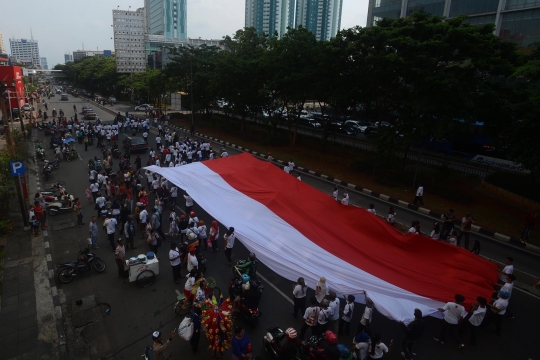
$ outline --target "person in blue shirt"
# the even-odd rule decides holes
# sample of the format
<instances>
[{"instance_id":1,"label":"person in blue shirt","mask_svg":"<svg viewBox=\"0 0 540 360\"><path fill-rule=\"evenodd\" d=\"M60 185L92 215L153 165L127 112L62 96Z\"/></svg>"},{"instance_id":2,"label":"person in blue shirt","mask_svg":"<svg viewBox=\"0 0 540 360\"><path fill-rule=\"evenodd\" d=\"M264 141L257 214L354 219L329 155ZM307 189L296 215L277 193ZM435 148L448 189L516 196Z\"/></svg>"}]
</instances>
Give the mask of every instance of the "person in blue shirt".
<instances>
[{"instance_id":1,"label":"person in blue shirt","mask_svg":"<svg viewBox=\"0 0 540 360\"><path fill-rule=\"evenodd\" d=\"M249 340L243 328L239 326L236 326L235 331L235 335L232 340L231 344L232 352L232 356L233 360L238 360L245 359L251 351L251 345Z\"/></svg>"}]
</instances>

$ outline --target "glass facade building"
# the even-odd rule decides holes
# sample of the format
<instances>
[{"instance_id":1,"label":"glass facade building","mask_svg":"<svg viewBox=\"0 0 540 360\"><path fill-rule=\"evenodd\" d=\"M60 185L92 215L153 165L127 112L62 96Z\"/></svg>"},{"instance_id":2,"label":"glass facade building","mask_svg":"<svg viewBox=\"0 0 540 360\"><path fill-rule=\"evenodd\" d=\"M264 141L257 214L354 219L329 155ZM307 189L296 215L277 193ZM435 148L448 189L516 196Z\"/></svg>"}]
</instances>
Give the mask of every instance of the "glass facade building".
<instances>
[{"instance_id":1,"label":"glass facade building","mask_svg":"<svg viewBox=\"0 0 540 360\"><path fill-rule=\"evenodd\" d=\"M145 23L147 35L161 35L168 38L181 39L187 39L187 0L145 0L145 6L146 16Z\"/></svg>"},{"instance_id":2,"label":"glass facade building","mask_svg":"<svg viewBox=\"0 0 540 360\"><path fill-rule=\"evenodd\" d=\"M465 22L475 25L480 25L491 23L496 26L495 34L508 41L516 42L519 47L527 47L532 43L540 40L540 0L369 0L367 26L373 26L379 19L388 18L396 19L408 16L414 12L425 12L437 16L452 18L463 15L469 16Z\"/></svg>"}]
</instances>

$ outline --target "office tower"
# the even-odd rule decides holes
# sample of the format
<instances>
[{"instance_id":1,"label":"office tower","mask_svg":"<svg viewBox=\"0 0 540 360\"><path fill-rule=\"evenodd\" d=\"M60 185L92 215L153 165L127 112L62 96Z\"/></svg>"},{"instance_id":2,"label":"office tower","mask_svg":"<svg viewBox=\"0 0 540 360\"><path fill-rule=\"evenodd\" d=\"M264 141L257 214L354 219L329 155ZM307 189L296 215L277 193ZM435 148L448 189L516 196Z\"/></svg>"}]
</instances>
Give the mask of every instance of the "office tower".
<instances>
[{"instance_id":1,"label":"office tower","mask_svg":"<svg viewBox=\"0 0 540 360\"><path fill-rule=\"evenodd\" d=\"M117 10L113 10L113 24L115 53L117 72L128 73L141 72L145 72L146 68L145 39L145 8L140 8L135 11ZM74 52L74 60L76 61L75 56Z\"/></svg>"},{"instance_id":2,"label":"office tower","mask_svg":"<svg viewBox=\"0 0 540 360\"><path fill-rule=\"evenodd\" d=\"M161 35L166 38L181 39L187 39L187 0L145 0L145 10L146 14L145 18L146 24L146 32L150 35Z\"/></svg>"},{"instance_id":3,"label":"office tower","mask_svg":"<svg viewBox=\"0 0 540 360\"><path fill-rule=\"evenodd\" d=\"M1 29L0 32L0 54L7 54L6 48L4 46L3 35Z\"/></svg>"},{"instance_id":4,"label":"office tower","mask_svg":"<svg viewBox=\"0 0 540 360\"><path fill-rule=\"evenodd\" d=\"M510 0L392 0L369 0L367 26L372 26L379 20L383 18L397 19L409 16L414 12L423 12L438 16L443 16L447 18L454 18L461 15L467 15L465 22L477 25L492 23L496 26L494 34L505 40L516 42L519 47L526 47L536 41L540 41L540 1Z\"/></svg>"},{"instance_id":5,"label":"office tower","mask_svg":"<svg viewBox=\"0 0 540 360\"><path fill-rule=\"evenodd\" d=\"M43 70L48 70L47 58L43 57L40 57L40 64Z\"/></svg>"},{"instance_id":6,"label":"office tower","mask_svg":"<svg viewBox=\"0 0 540 360\"><path fill-rule=\"evenodd\" d=\"M341 17L343 0L296 0L295 28L300 26L300 25L306 28L316 36L317 40L329 40L333 37L335 37L341 26Z\"/></svg>"},{"instance_id":7,"label":"office tower","mask_svg":"<svg viewBox=\"0 0 540 360\"><path fill-rule=\"evenodd\" d=\"M286 32L288 27L294 28L295 0L246 0L245 9L245 27L254 27L259 34L265 33L273 36L276 31L280 39Z\"/></svg>"},{"instance_id":8,"label":"office tower","mask_svg":"<svg viewBox=\"0 0 540 360\"><path fill-rule=\"evenodd\" d=\"M66 54L64 55L65 63L66 64L70 62L73 62L73 55L69 54Z\"/></svg>"},{"instance_id":9,"label":"office tower","mask_svg":"<svg viewBox=\"0 0 540 360\"><path fill-rule=\"evenodd\" d=\"M16 57L19 62L29 65L36 66L40 64L40 60L38 42L37 40L25 39L10 39L11 55Z\"/></svg>"}]
</instances>

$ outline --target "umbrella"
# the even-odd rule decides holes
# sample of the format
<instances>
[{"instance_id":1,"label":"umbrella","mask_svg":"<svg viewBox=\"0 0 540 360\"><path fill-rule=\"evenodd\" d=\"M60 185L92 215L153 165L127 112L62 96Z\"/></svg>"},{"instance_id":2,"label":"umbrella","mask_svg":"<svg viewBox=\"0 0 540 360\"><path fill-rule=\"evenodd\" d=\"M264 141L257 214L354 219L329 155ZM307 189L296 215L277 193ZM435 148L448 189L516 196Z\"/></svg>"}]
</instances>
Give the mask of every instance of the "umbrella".
<instances>
[{"instance_id":1,"label":"umbrella","mask_svg":"<svg viewBox=\"0 0 540 360\"><path fill-rule=\"evenodd\" d=\"M71 143L71 142L75 142L75 139L73 138L69 138L64 140L64 144Z\"/></svg>"}]
</instances>

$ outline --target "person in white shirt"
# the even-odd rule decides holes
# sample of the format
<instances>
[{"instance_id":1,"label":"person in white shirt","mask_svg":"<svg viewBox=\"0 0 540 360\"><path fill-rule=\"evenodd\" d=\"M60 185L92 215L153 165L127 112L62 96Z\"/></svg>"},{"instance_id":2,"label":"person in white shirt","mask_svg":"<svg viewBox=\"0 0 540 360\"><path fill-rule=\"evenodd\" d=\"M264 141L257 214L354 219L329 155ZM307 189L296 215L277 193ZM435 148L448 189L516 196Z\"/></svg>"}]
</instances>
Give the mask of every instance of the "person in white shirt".
<instances>
[{"instance_id":1,"label":"person in white shirt","mask_svg":"<svg viewBox=\"0 0 540 360\"><path fill-rule=\"evenodd\" d=\"M444 312L444 316L443 325L439 337L434 337L434 340L443 344L444 344L445 335L448 330L452 330L457 340L458 340L459 348L461 348L465 346L461 338L458 330L458 326L466 314L465 308L461 305L465 300L464 296L456 293L454 302L449 302L442 308L437 309L441 312Z\"/></svg>"},{"instance_id":2,"label":"person in white shirt","mask_svg":"<svg viewBox=\"0 0 540 360\"><path fill-rule=\"evenodd\" d=\"M297 283L293 283L293 300L294 304L293 311L290 313L296 318L298 311L300 311L300 313L305 312L306 306L306 298L307 288L304 278L300 277L297 281Z\"/></svg>"},{"instance_id":3,"label":"person in white shirt","mask_svg":"<svg viewBox=\"0 0 540 360\"><path fill-rule=\"evenodd\" d=\"M288 175L290 173L290 169L288 165L285 165L283 169Z\"/></svg>"},{"instance_id":4,"label":"person in white shirt","mask_svg":"<svg viewBox=\"0 0 540 360\"><path fill-rule=\"evenodd\" d=\"M380 359L385 355L383 354L388 353L393 345L393 341L392 339L387 347L382 341L382 338L380 334L375 334L372 339L369 348L368 352L371 359Z\"/></svg>"},{"instance_id":5,"label":"person in white shirt","mask_svg":"<svg viewBox=\"0 0 540 360\"><path fill-rule=\"evenodd\" d=\"M370 213L374 215L376 215L377 214L375 209L375 205L372 203L368 206L370 207L366 210Z\"/></svg>"},{"instance_id":6,"label":"person in white shirt","mask_svg":"<svg viewBox=\"0 0 540 360\"><path fill-rule=\"evenodd\" d=\"M320 304L329 292L326 282L326 278L324 277L320 277L320 279L316 286L315 292L315 296L317 300Z\"/></svg>"},{"instance_id":7,"label":"person in white shirt","mask_svg":"<svg viewBox=\"0 0 540 360\"><path fill-rule=\"evenodd\" d=\"M228 156L228 152L227 151L223 151L221 154L221 158L224 158Z\"/></svg>"},{"instance_id":8,"label":"person in white shirt","mask_svg":"<svg viewBox=\"0 0 540 360\"><path fill-rule=\"evenodd\" d=\"M292 159L288 162L288 165L290 169L291 172L294 171L295 164Z\"/></svg>"},{"instance_id":9,"label":"person in white shirt","mask_svg":"<svg viewBox=\"0 0 540 360\"><path fill-rule=\"evenodd\" d=\"M422 206L424 206L423 197L423 193L424 189L422 185L420 185L417 190L415 198L413 203L415 204L413 205L417 205L418 201Z\"/></svg>"},{"instance_id":10,"label":"person in white shirt","mask_svg":"<svg viewBox=\"0 0 540 360\"><path fill-rule=\"evenodd\" d=\"M355 350L356 357L355 358L359 360L364 360L368 358L368 351L371 344L371 340L368 334L367 334L363 332L362 333L358 333L353 339L353 346Z\"/></svg>"},{"instance_id":11,"label":"person in white shirt","mask_svg":"<svg viewBox=\"0 0 540 360\"><path fill-rule=\"evenodd\" d=\"M343 197L341 201L342 204L345 205L349 205L349 197L348 193L346 189L344 189L344 192Z\"/></svg>"},{"instance_id":12,"label":"person in white shirt","mask_svg":"<svg viewBox=\"0 0 540 360\"><path fill-rule=\"evenodd\" d=\"M190 273L192 269L198 269L198 262L196 254L196 248L194 247L192 248L191 248L188 255L185 259L184 262L188 263L187 264L187 269Z\"/></svg>"},{"instance_id":13,"label":"person in white shirt","mask_svg":"<svg viewBox=\"0 0 540 360\"><path fill-rule=\"evenodd\" d=\"M395 222L396 216L396 212L394 207L392 205L389 209L388 213L386 217L386 221L393 226Z\"/></svg>"},{"instance_id":14,"label":"person in white shirt","mask_svg":"<svg viewBox=\"0 0 540 360\"><path fill-rule=\"evenodd\" d=\"M112 248L114 252L116 248L115 243L114 236L118 225L116 219L110 215L109 216L104 222L103 225L106 227L107 231L108 238L112 247Z\"/></svg>"},{"instance_id":15,"label":"person in white shirt","mask_svg":"<svg viewBox=\"0 0 540 360\"><path fill-rule=\"evenodd\" d=\"M439 240L440 238L440 223L436 222L438 223L434 223L434 226L432 232L430 233L430 237L435 240Z\"/></svg>"},{"instance_id":16,"label":"person in white shirt","mask_svg":"<svg viewBox=\"0 0 540 360\"><path fill-rule=\"evenodd\" d=\"M299 181L302 181L301 176L298 172L297 174L298 175L297 178Z\"/></svg>"},{"instance_id":17,"label":"person in white shirt","mask_svg":"<svg viewBox=\"0 0 540 360\"><path fill-rule=\"evenodd\" d=\"M172 186L170 190L170 201L173 206L176 206L177 202L178 193L178 189L176 186Z\"/></svg>"},{"instance_id":18,"label":"person in white shirt","mask_svg":"<svg viewBox=\"0 0 540 360\"><path fill-rule=\"evenodd\" d=\"M489 324L494 321L496 326L496 331L495 329L497 335L501 335L501 332L503 315L505 315L508 305L508 299L511 295L505 291L499 291L499 298L492 303L494 304L486 304L490 310L488 317L486 320L485 325Z\"/></svg>"},{"instance_id":19,"label":"person in white shirt","mask_svg":"<svg viewBox=\"0 0 540 360\"><path fill-rule=\"evenodd\" d=\"M482 323L487 311L486 304L487 306L487 300L482 296L477 297L477 302L473 303L470 311L465 318L465 321L462 322L462 330L465 334L465 332L470 331L470 341L471 345L476 346L476 336L477 330Z\"/></svg>"},{"instance_id":20,"label":"person in white shirt","mask_svg":"<svg viewBox=\"0 0 540 360\"><path fill-rule=\"evenodd\" d=\"M321 307L318 316L317 320L318 326L317 330L319 333L323 333L328 329L328 325L331 317L333 316L333 312L332 308L329 307L329 301L328 299L324 299L321 303Z\"/></svg>"},{"instance_id":21,"label":"person in white shirt","mask_svg":"<svg viewBox=\"0 0 540 360\"><path fill-rule=\"evenodd\" d=\"M179 280L181 277L181 257L180 252L177 247L177 243L171 242L171 248L169 252L169 258L173 273L173 279L176 284L179 285Z\"/></svg>"},{"instance_id":22,"label":"person in white shirt","mask_svg":"<svg viewBox=\"0 0 540 360\"><path fill-rule=\"evenodd\" d=\"M139 214L140 223L142 239L144 236L146 230L146 226L148 213L146 209L143 209Z\"/></svg>"},{"instance_id":23,"label":"person in white shirt","mask_svg":"<svg viewBox=\"0 0 540 360\"><path fill-rule=\"evenodd\" d=\"M186 214L190 215L190 214L192 210L193 204L193 200L187 192L184 196L183 194L183 196L186 202L185 206L185 210Z\"/></svg>"},{"instance_id":24,"label":"person in white shirt","mask_svg":"<svg viewBox=\"0 0 540 360\"><path fill-rule=\"evenodd\" d=\"M225 250L225 254L227 258L228 262L228 265L231 266L232 264L232 250L234 245L235 237L235 231L234 227L230 227L224 236L224 238L226 241Z\"/></svg>"},{"instance_id":25,"label":"person in white shirt","mask_svg":"<svg viewBox=\"0 0 540 360\"><path fill-rule=\"evenodd\" d=\"M346 298L344 294L344 298L346 299L346 304L343 310L343 316L340 318L338 334L341 335L345 332L346 335L350 335L350 323L352 319L354 308L354 303L355 297L352 295L348 295Z\"/></svg>"},{"instance_id":26,"label":"person in white shirt","mask_svg":"<svg viewBox=\"0 0 540 360\"><path fill-rule=\"evenodd\" d=\"M338 201L339 191L338 193L338 188L336 185L335 187L332 195L335 201Z\"/></svg>"},{"instance_id":27,"label":"person in white shirt","mask_svg":"<svg viewBox=\"0 0 540 360\"><path fill-rule=\"evenodd\" d=\"M499 274L499 282L498 280L499 285L502 285L506 283L506 275L508 274L512 274L514 269L513 264L513 258L508 256L505 260L506 265L505 266Z\"/></svg>"},{"instance_id":28,"label":"person in white shirt","mask_svg":"<svg viewBox=\"0 0 540 360\"><path fill-rule=\"evenodd\" d=\"M368 297L365 298L366 304L366 306L363 314L357 329L357 333L359 332L366 331L370 328L373 312L373 301Z\"/></svg>"},{"instance_id":29,"label":"person in white shirt","mask_svg":"<svg viewBox=\"0 0 540 360\"><path fill-rule=\"evenodd\" d=\"M186 276L187 280L184 286L184 293L185 297L183 305L183 309L187 306L189 301L191 301L192 297L193 297L192 292L193 287L196 281L197 270L196 269L192 269Z\"/></svg>"},{"instance_id":30,"label":"person in white shirt","mask_svg":"<svg viewBox=\"0 0 540 360\"><path fill-rule=\"evenodd\" d=\"M337 299L337 295L334 291L330 291L329 294L330 301L329 306L332 310L332 315L329 320L329 324L328 329L332 331L337 334L338 334L339 328L340 306L340 302L338 298Z\"/></svg>"},{"instance_id":31,"label":"person in white shirt","mask_svg":"<svg viewBox=\"0 0 540 360\"><path fill-rule=\"evenodd\" d=\"M303 340L306 332L309 327L312 331L312 335L315 335L318 316L320 310L318 306L318 301L313 295L310 299L310 306L306 309L303 317L304 321L302 328L301 328L299 336L300 340Z\"/></svg>"}]
</instances>

